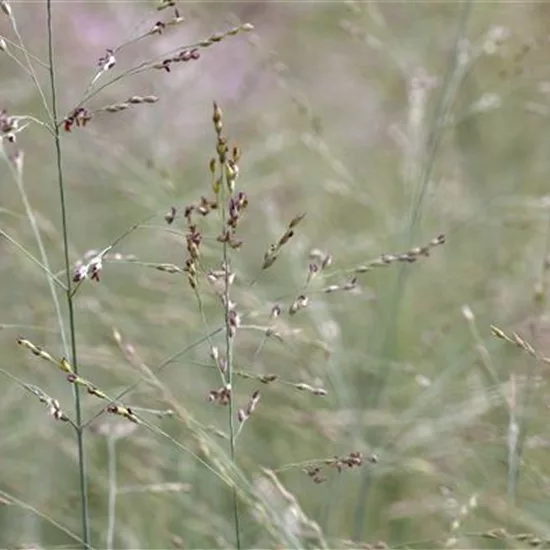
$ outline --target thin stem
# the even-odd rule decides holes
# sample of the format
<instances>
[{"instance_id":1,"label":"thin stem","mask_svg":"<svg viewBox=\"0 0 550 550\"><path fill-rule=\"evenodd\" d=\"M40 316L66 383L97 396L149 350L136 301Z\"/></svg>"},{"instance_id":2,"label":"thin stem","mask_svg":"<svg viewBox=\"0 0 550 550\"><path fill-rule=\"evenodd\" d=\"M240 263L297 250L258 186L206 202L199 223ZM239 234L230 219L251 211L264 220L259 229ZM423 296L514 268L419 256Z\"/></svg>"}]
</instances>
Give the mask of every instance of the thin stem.
<instances>
[{"instance_id":1,"label":"thin stem","mask_svg":"<svg viewBox=\"0 0 550 550\"><path fill-rule=\"evenodd\" d=\"M511 412L508 433L509 442L515 435L515 454L512 456L511 450L509 450L509 470L511 470L511 465L514 464L515 470L509 473L509 486L508 493L511 504L514 505L516 501L517 484L518 485L524 450L526 440L533 421L533 416L527 416L526 409L530 401L533 399L537 389L535 378L541 374L540 369L540 363L537 362L536 370L530 372L527 379L528 383L523 395L518 399L520 408L520 412L515 420L515 425L512 424ZM545 274L548 269L547 264L547 260L550 249L550 213L548 214L544 250L540 267L539 284L543 298L546 294ZM543 303L540 301L536 301L536 307L535 316L540 320L543 311L542 310ZM533 340L537 337L533 329L532 336Z\"/></svg>"},{"instance_id":2,"label":"thin stem","mask_svg":"<svg viewBox=\"0 0 550 550\"><path fill-rule=\"evenodd\" d=\"M24 64L12 53L8 50L3 52L5 56L6 55L14 60L22 69L25 73L30 75L30 71L28 71ZM23 51L26 49L16 42L11 40L5 36L1 35L0 38L4 39L8 46L13 47L19 50ZM38 57L27 51L28 58L33 60L44 69L48 69L48 65Z\"/></svg>"},{"instance_id":3,"label":"thin stem","mask_svg":"<svg viewBox=\"0 0 550 550\"><path fill-rule=\"evenodd\" d=\"M34 507L30 504L17 498L14 494L6 492L0 489L0 497L7 500L15 507L15 506L40 518L46 523L56 528L60 532L71 538L72 540L86 544L78 535L72 532L69 528L55 520L54 518L46 514L40 509ZM88 545L86 545L89 550L93 550L93 548Z\"/></svg>"},{"instance_id":4,"label":"thin stem","mask_svg":"<svg viewBox=\"0 0 550 550\"><path fill-rule=\"evenodd\" d=\"M225 327L221 326L187 346L171 355L162 361L153 369L153 373L156 375L170 364L175 363L177 359L192 349L207 341L221 332ZM114 404L118 402L126 395L139 386L147 378L143 377L137 380L118 393L114 398L110 400L109 404ZM105 407L102 407L84 423L82 427L85 428L93 422L97 418L105 413Z\"/></svg>"},{"instance_id":5,"label":"thin stem","mask_svg":"<svg viewBox=\"0 0 550 550\"><path fill-rule=\"evenodd\" d=\"M107 550L112 550L114 547L114 540L116 517L117 480L116 463L116 437L111 435L107 438L108 454L108 524L106 542L106 546Z\"/></svg>"},{"instance_id":6,"label":"thin stem","mask_svg":"<svg viewBox=\"0 0 550 550\"><path fill-rule=\"evenodd\" d=\"M428 185L435 167L438 153L448 126L446 122L460 85L468 71L468 66L460 62L460 42L464 36L466 27L471 13L472 5L471 0L463 0L459 17L458 27L452 52L452 57L448 65L448 69L441 86L441 92L439 97L431 130L426 146L426 159L419 177L420 190L413 201L407 230L409 242L414 238L421 212L421 207L427 193Z\"/></svg>"},{"instance_id":7,"label":"thin stem","mask_svg":"<svg viewBox=\"0 0 550 550\"><path fill-rule=\"evenodd\" d=\"M508 452L508 480L507 487L508 499L511 509L515 508L517 489L517 483L519 475L520 464L519 460L520 456L518 450L518 441L520 433L520 427L518 411L518 392L516 378L512 373L511 378L511 392L509 408L508 412L509 416L507 436Z\"/></svg>"},{"instance_id":8,"label":"thin stem","mask_svg":"<svg viewBox=\"0 0 550 550\"><path fill-rule=\"evenodd\" d=\"M200 315L208 337L208 342L211 352L214 348L212 339L210 336L211 332L212 332L208 324L205 313L204 308L200 295L198 288L196 288L195 293L198 304ZM219 367L218 361L216 361L218 367L218 371L220 375L222 380L223 385L225 381L224 375L222 371Z\"/></svg>"},{"instance_id":9,"label":"thin stem","mask_svg":"<svg viewBox=\"0 0 550 550\"><path fill-rule=\"evenodd\" d=\"M28 50L25 47L17 25L15 17L10 12L9 18L14 32L16 36L28 67L28 73L40 96L45 109L50 119L55 120L55 115L50 110L45 96L39 81L34 70ZM49 71L52 72L51 59L50 61ZM48 0L47 4L49 7L49 0Z\"/></svg>"},{"instance_id":10,"label":"thin stem","mask_svg":"<svg viewBox=\"0 0 550 550\"><path fill-rule=\"evenodd\" d=\"M42 261L42 263L38 262L42 267L47 276L48 284L53 301L55 310L59 325L64 353L67 353L68 348L66 338L65 328L57 291L54 282L54 277L50 269L48 257L42 238L36 217L32 208L23 183L22 170L17 170L15 176L19 192L22 199L26 214L37 243ZM66 288L63 284L61 288Z\"/></svg>"},{"instance_id":11,"label":"thin stem","mask_svg":"<svg viewBox=\"0 0 550 550\"><path fill-rule=\"evenodd\" d=\"M70 332L72 364L75 374L78 374L78 370L74 308L72 296L72 286L71 269L69 257L68 222L62 164L62 157L59 126L57 122L57 94L55 76L53 43L52 6L51 0L46 0L47 16L48 50L49 74L51 93L52 126L54 130L54 137L56 156L57 175L60 198L61 218L63 235L64 263L66 279L66 298L69 316L69 328ZM88 505L87 485L84 443L84 430L82 426L82 413L79 388L77 384L73 385L75 408L75 415L77 446L79 469L79 480L81 500L81 516L83 545L85 549L90 548L90 539Z\"/></svg>"},{"instance_id":12,"label":"thin stem","mask_svg":"<svg viewBox=\"0 0 550 550\"><path fill-rule=\"evenodd\" d=\"M224 308L227 382L230 389L229 396L228 412L229 416L229 429L230 451L231 460L234 466L236 466L236 442L237 434L235 430L235 411L233 381L233 338L231 332L230 285L230 272L228 246L227 240L223 240L223 258L225 279L224 284ZM235 485L232 485L234 519L236 546L237 550L241 550L240 531L240 522L238 504L238 497ZM226 171L223 164L220 161L220 169L223 175L224 183L222 192L224 195L228 193L230 199L232 194L228 184ZM226 209L226 199L222 203L221 213L222 223L222 232L225 231L227 214Z\"/></svg>"},{"instance_id":13,"label":"thin stem","mask_svg":"<svg viewBox=\"0 0 550 550\"><path fill-rule=\"evenodd\" d=\"M235 407L234 403L233 380L233 348L229 325L230 321L229 298L228 268L226 262L226 298L225 302L226 342L226 360L228 383L231 389L229 400L229 424L230 446L231 461L236 464L235 458L236 442L237 433L235 432L234 417L234 411ZM238 501L238 497L235 485L233 483L232 487L236 545L237 550L241 550ZM227 262L227 243L224 243L224 261Z\"/></svg>"},{"instance_id":14,"label":"thin stem","mask_svg":"<svg viewBox=\"0 0 550 550\"><path fill-rule=\"evenodd\" d=\"M6 232L0 229L0 235L2 236L11 243L17 248L34 263L40 267L48 277L48 280L56 283L61 289L66 290L65 285L62 281L59 280L57 276L50 271L49 267L42 263L36 258L27 250Z\"/></svg>"},{"instance_id":15,"label":"thin stem","mask_svg":"<svg viewBox=\"0 0 550 550\"><path fill-rule=\"evenodd\" d=\"M438 102L430 129L430 134L425 145L425 157L418 178L419 189L412 201L406 229L408 249L415 237L421 217L422 208L430 179L434 170L440 146L445 136L445 122L451 110L457 91L465 73L460 63L459 49L460 41L464 35L471 11L472 4L471 0L463 0L460 4L457 30L449 69L442 83ZM381 315L377 322L373 336L379 343L379 356L385 358L391 357L396 346L396 323L402 303L409 272L402 268L397 274L395 282L384 301L380 300L380 309ZM365 518L370 517L369 505L371 500L373 481L371 474L367 471L359 488L354 514L353 538L357 540L362 537L366 523ZM379 380L362 400L369 400L369 407L377 407L384 394L384 389L387 385L391 371L385 368L381 373ZM383 447L388 443L382 439L377 446Z\"/></svg>"}]
</instances>

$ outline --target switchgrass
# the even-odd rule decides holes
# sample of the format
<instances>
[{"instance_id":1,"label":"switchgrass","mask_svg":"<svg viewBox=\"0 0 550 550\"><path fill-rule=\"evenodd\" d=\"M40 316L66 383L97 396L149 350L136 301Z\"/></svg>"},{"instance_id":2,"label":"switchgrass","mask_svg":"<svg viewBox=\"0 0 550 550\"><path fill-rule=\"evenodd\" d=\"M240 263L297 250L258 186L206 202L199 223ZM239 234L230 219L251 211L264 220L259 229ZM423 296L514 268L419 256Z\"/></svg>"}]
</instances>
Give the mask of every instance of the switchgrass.
<instances>
[{"instance_id":1,"label":"switchgrass","mask_svg":"<svg viewBox=\"0 0 550 550\"><path fill-rule=\"evenodd\" d=\"M0 547L88 548L343 548L540 547L549 545L546 370L549 356L546 305L549 245L547 131L546 6L459 2L452 4L392 3L262 4L120 3L70 4L4 2L0 24L3 178L0 229L2 239L1 350Z\"/></svg>"}]
</instances>

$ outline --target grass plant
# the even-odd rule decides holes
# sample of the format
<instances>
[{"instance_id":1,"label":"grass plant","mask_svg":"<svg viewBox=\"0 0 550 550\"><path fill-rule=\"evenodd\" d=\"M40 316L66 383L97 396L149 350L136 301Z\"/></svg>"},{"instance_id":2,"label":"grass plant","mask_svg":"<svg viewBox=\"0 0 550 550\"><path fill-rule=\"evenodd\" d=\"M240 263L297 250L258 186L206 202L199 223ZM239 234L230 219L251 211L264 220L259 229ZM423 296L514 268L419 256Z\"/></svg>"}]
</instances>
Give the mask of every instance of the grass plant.
<instances>
[{"instance_id":1,"label":"grass plant","mask_svg":"<svg viewBox=\"0 0 550 550\"><path fill-rule=\"evenodd\" d=\"M1 273L0 364L0 548L364 548L529 548L550 546L546 424L550 326L546 312L550 246L549 164L546 145L549 85L545 59L548 37L546 4L381 2L283 3L118 2L65 4L47 0L31 3L0 0Z\"/></svg>"}]
</instances>

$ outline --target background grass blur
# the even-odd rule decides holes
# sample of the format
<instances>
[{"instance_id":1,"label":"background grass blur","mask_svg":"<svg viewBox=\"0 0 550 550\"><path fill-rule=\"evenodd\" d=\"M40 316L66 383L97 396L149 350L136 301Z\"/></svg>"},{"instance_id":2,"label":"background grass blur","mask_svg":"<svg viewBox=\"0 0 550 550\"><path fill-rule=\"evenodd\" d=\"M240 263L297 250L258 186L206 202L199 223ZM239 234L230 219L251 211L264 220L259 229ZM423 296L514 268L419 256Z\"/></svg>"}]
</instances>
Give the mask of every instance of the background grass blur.
<instances>
[{"instance_id":1,"label":"background grass blur","mask_svg":"<svg viewBox=\"0 0 550 550\"><path fill-rule=\"evenodd\" d=\"M186 23L123 50L113 71L249 21L256 29L204 50L199 60L121 80L90 102L95 108L136 95L157 94L159 103L96 116L87 126L62 135L69 210L71 262L107 246L134 223L157 211L158 216L124 240L115 250L144 262L185 263L182 217L169 229L162 217L171 205L185 206L210 193L209 159L216 153L211 101L223 107L225 131L243 150L238 184L250 201L239 231L245 245L231 257L237 276L234 294L245 325L265 325L274 302L287 308L303 288L312 248L333 254L330 284L348 281L344 272L386 253L404 252L443 233L448 242L412 264L394 264L359 276L359 291L310 294L311 304L295 316L283 314L277 326L285 340L264 339L262 331L243 327L236 338L235 369L325 388L327 396L316 396L279 381L268 385L237 377L233 388L238 406L243 406L257 387L262 399L237 440L237 461L252 496L240 506L243 547L342 547L382 541L391 547L523 548L550 539L550 461L548 457L548 367L491 335L490 324L521 335L543 354L550 353L550 325L546 310L550 233L550 134L549 5L545 3L467 2L181 2L178 7ZM146 417L172 439L141 426L114 440L106 426L127 427L125 419L100 416L86 433L92 546L106 547L109 490L115 458L117 498L114 543L116 548L230 548L235 546L231 495L221 480L178 444L197 453L218 472L222 467L195 435L227 430L227 409L207 402L208 392L220 385L206 342L192 347L158 374L161 386L145 381L123 399L125 405L163 410L177 403L188 419ZM85 281L75 297L80 373L112 396L147 375L127 358L114 336L114 329L150 369L223 324L223 309L204 280L201 287L206 326L186 278L123 261L106 263L100 284ZM78 475L74 434L70 426L53 420L42 405L18 383L2 375L0 393L0 547L76 547L80 530ZM68 415L72 413L72 388L56 370L17 345L20 334L57 356L62 354L60 332L45 274L7 239L0 240L0 347L3 370L57 398ZM78 103L101 55L152 25L158 17L153 2L53 3L60 112L66 114ZM63 256L53 142L44 130L32 124L17 137L24 154L24 184L54 272L62 272ZM21 67L4 53L0 59L0 105L11 114L45 117L36 88ZM36 258L39 250L16 185L5 162L1 165L0 227ZM45 11L42 2L10 2L28 52L45 61ZM347 455L354 450L379 460L341 473L325 467L326 482L316 485L296 463ZM268 247L300 211L308 213L276 263L250 287ZM208 219L203 253L206 266L220 268L215 219ZM13 55L24 60L6 16L1 19L0 31ZM295 500L268 483L261 468L273 469ZM84 418L101 410L101 401L83 396ZM253 502L263 502L274 514L269 522L254 512ZM220 456L228 456L227 441L211 434ZM47 91L46 72L35 62L38 78ZM327 286L322 274L314 285Z\"/></svg>"}]
</instances>

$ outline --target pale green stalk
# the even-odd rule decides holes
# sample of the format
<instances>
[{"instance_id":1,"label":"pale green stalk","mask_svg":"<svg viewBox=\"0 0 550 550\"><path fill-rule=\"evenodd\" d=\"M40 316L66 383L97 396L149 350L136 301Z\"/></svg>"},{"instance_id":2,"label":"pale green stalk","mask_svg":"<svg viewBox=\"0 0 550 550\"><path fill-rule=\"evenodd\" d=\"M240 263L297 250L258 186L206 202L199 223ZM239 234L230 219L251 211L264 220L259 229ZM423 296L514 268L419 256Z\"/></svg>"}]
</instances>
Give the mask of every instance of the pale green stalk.
<instances>
[{"instance_id":1,"label":"pale green stalk","mask_svg":"<svg viewBox=\"0 0 550 550\"><path fill-rule=\"evenodd\" d=\"M114 546L114 540L116 520L116 508L117 486L116 457L116 444L117 438L112 435L107 436L108 460L108 524L106 542L106 546L107 550L113 550Z\"/></svg>"},{"instance_id":2,"label":"pale green stalk","mask_svg":"<svg viewBox=\"0 0 550 550\"><path fill-rule=\"evenodd\" d=\"M57 92L55 74L53 43L52 0L46 0L48 45L49 75L51 94L52 126L54 130L54 138L56 158L58 187L59 188L64 255L64 263L66 278L66 298L69 316L69 326L71 345L71 361L75 374L78 374L78 368L74 306L72 294L72 287L71 266L69 256L68 219L62 161L62 155L59 126L57 122ZM82 426L82 413L79 386L73 385L75 408L75 417L79 473L79 480L81 503L81 515L83 547L86 549L90 547L90 537L88 503L87 484L84 443L84 430Z\"/></svg>"},{"instance_id":3,"label":"pale green stalk","mask_svg":"<svg viewBox=\"0 0 550 550\"><path fill-rule=\"evenodd\" d=\"M429 127L430 135L420 152L425 154L422 167L418 175L418 192L412 202L405 234L405 242L410 245L414 240L425 196L435 165L440 146L447 128L446 122L460 83L464 74L459 57L459 45L464 33L471 10L471 0L463 0L461 7L454 47L448 70L443 81L439 98L432 123ZM380 317L376 322L376 329L372 331L372 337L381 358L391 358L397 343L397 321L409 271L402 267L396 275L386 296L380 300ZM373 479L369 472L366 472L360 485L354 516L353 538L359 540L364 536L365 520L368 516L368 502L370 498ZM379 381L363 399L368 400L368 406L374 408L383 398L384 388L391 375L391 368L385 368L380 373ZM380 437L379 441L372 441L375 445L384 444ZM361 406L367 406L364 401Z\"/></svg>"},{"instance_id":4,"label":"pale green stalk","mask_svg":"<svg viewBox=\"0 0 550 550\"><path fill-rule=\"evenodd\" d=\"M234 399L233 376L234 365L233 358L233 338L231 337L230 318L230 305L229 278L230 274L228 244L224 239L223 246L223 256L225 275L224 302L225 330L227 381L230 388L229 398L228 417L231 460L236 469L236 441L237 433L235 429L235 408ZM240 529L240 522L238 504L238 497L236 487L232 485L236 549L241 550ZM227 214L226 209L226 200L223 200L221 209L222 221L222 231L225 227ZM224 175L223 193L225 194L229 188L224 167L222 164L221 169ZM228 195L232 196L230 190Z\"/></svg>"}]
</instances>

